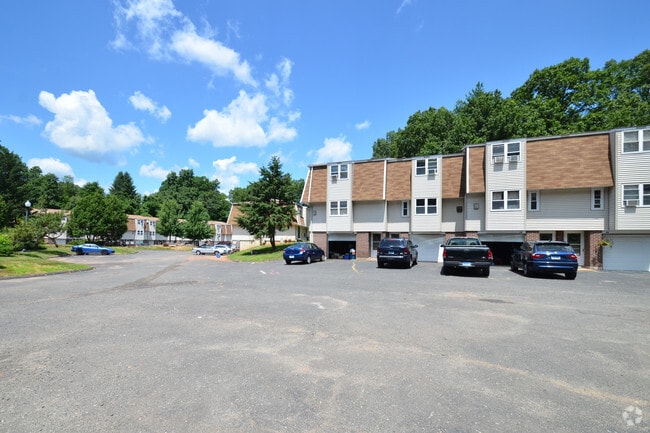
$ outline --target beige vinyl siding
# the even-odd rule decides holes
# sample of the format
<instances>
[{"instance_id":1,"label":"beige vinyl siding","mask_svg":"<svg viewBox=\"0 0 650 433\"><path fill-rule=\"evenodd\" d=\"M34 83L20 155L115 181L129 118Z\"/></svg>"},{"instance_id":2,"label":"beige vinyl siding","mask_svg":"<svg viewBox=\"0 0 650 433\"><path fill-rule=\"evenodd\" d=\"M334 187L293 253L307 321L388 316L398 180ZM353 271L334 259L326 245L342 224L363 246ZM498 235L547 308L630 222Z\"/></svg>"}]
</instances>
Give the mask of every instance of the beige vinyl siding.
<instances>
[{"instance_id":1,"label":"beige vinyl siding","mask_svg":"<svg viewBox=\"0 0 650 433\"><path fill-rule=\"evenodd\" d=\"M602 210L591 210L591 188L587 189L560 190L548 190L539 192L539 211L527 211L526 231L585 230L601 231L605 229L606 212Z\"/></svg>"},{"instance_id":2,"label":"beige vinyl siding","mask_svg":"<svg viewBox=\"0 0 650 433\"><path fill-rule=\"evenodd\" d=\"M525 179L526 143L522 140L503 142L505 144L512 142L520 142L520 151L519 162L510 163L506 161L497 165L493 163L492 155L493 145L502 143L492 143L486 145L486 191L485 195L486 219L485 230L494 231L512 231L524 230L525 226L526 193L525 184ZM494 191L519 191L520 206L519 210L492 210L492 199ZM507 202L507 192L505 198Z\"/></svg>"},{"instance_id":3,"label":"beige vinyl siding","mask_svg":"<svg viewBox=\"0 0 650 433\"><path fill-rule=\"evenodd\" d=\"M623 185L636 184L650 184L650 152L622 153L622 143L623 131L616 133L616 149L615 153L617 171L614 192L615 197L612 205L615 216L615 231L638 230L650 230L650 206L642 207L624 207L623 202Z\"/></svg>"},{"instance_id":4,"label":"beige vinyl siding","mask_svg":"<svg viewBox=\"0 0 650 433\"><path fill-rule=\"evenodd\" d=\"M352 201L353 168L353 164L348 163L348 179L342 179L332 180L330 173L330 168L332 164L328 165L327 172L327 200L326 204L327 208L327 232L348 232L352 231L353 206ZM330 215L330 203L333 201L339 202L347 200L347 215Z\"/></svg>"},{"instance_id":5,"label":"beige vinyl siding","mask_svg":"<svg viewBox=\"0 0 650 433\"><path fill-rule=\"evenodd\" d=\"M468 194L465 198L465 230L473 232L481 232L485 231L485 217L487 205L484 193L478 193L476 194ZM474 209L474 204L478 202L478 209Z\"/></svg>"},{"instance_id":6,"label":"beige vinyl siding","mask_svg":"<svg viewBox=\"0 0 650 433\"><path fill-rule=\"evenodd\" d=\"M412 160L412 195L410 212L411 216L411 232L440 232L442 209L442 192L441 159L436 157L438 160L438 175L416 175L416 160L428 157L423 157ZM416 199L430 199L436 199L437 214L418 215L416 212Z\"/></svg>"},{"instance_id":7,"label":"beige vinyl siding","mask_svg":"<svg viewBox=\"0 0 650 433\"><path fill-rule=\"evenodd\" d=\"M393 201L387 203L387 222L385 231L393 233L406 233L410 231L410 219L412 215L412 209L410 206L409 209L409 217L402 217L402 201ZM409 200L409 206L413 204Z\"/></svg>"},{"instance_id":8,"label":"beige vinyl siding","mask_svg":"<svg viewBox=\"0 0 650 433\"><path fill-rule=\"evenodd\" d=\"M326 232L327 226L327 213L328 211L326 203L318 203L314 204L310 207L311 217L310 231L315 232Z\"/></svg>"},{"instance_id":9,"label":"beige vinyl siding","mask_svg":"<svg viewBox=\"0 0 650 433\"><path fill-rule=\"evenodd\" d=\"M354 225L353 230L356 232L380 232L384 231L386 225L384 216L385 210L385 201L368 201L364 202L354 202L353 219Z\"/></svg>"},{"instance_id":10,"label":"beige vinyl siding","mask_svg":"<svg viewBox=\"0 0 650 433\"><path fill-rule=\"evenodd\" d=\"M446 232L460 232L464 231L464 216L465 210L464 201L461 197L457 199L445 199L442 208L441 231ZM462 208L461 212L456 211L458 206Z\"/></svg>"}]
</instances>

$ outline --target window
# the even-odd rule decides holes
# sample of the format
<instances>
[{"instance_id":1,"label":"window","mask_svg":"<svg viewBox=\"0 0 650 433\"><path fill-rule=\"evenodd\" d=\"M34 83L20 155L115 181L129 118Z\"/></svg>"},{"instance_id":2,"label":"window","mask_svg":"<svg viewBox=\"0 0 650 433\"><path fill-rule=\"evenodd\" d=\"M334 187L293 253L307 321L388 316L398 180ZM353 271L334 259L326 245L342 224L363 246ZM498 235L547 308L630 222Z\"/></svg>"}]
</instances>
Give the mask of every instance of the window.
<instances>
[{"instance_id":1,"label":"window","mask_svg":"<svg viewBox=\"0 0 650 433\"><path fill-rule=\"evenodd\" d=\"M433 198L425 198L427 199L421 198L423 199L416 199L416 215L431 215L437 213L437 199Z\"/></svg>"},{"instance_id":2,"label":"window","mask_svg":"<svg viewBox=\"0 0 650 433\"><path fill-rule=\"evenodd\" d=\"M422 159L423 160L417 160L416 163L416 175L420 176L421 175L425 175L426 173L426 160Z\"/></svg>"},{"instance_id":3,"label":"window","mask_svg":"<svg viewBox=\"0 0 650 433\"><path fill-rule=\"evenodd\" d=\"M500 144L496 144L492 146L492 160L495 164L506 162L516 162L520 160L520 142L512 142L514 143Z\"/></svg>"},{"instance_id":4,"label":"window","mask_svg":"<svg viewBox=\"0 0 650 433\"><path fill-rule=\"evenodd\" d=\"M339 169L339 178L342 179L348 179L348 164L340 164Z\"/></svg>"},{"instance_id":5,"label":"window","mask_svg":"<svg viewBox=\"0 0 650 433\"><path fill-rule=\"evenodd\" d=\"M520 204L519 191L494 191L492 194L492 210L516 210L520 209Z\"/></svg>"},{"instance_id":6,"label":"window","mask_svg":"<svg viewBox=\"0 0 650 433\"><path fill-rule=\"evenodd\" d=\"M401 216L404 217L408 217L409 215L409 201L403 201L402 203L401 212Z\"/></svg>"},{"instance_id":7,"label":"window","mask_svg":"<svg viewBox=\"0 0 650 433\"><path fill-rule=\"evenodd\" d=\"M330 168L330 174L332 179L337 179L338 177L338 172L339 166L337 165L332 165Z\"/></svg>"},{"instance_id":8,"label":"window","mask_svg":"<svg viewBox=\"0 0 650 433\"><path fill-rule=\"evenodd\" d=\"M604 205L603 204L603 191L600 189L592 189L591 200L591 209L594 210L602 210Z\"/></svg>"},{"instance_id":9,"label":"window","mask_svg":"<svg viewBox=\"0 0 650 433\"><path fill-rule=\"evenodd\" d=\"M528 204L529 202L528 209L530 211L539 211L540 209L540 196L539 191L530 191L528 194Z\"/></svg>"},{"instance_id":10,"label":"window","mask_svg":"<svg viewBox=\"0 0 650 433\"><path fill-rule=\"evenodd\" d=\"M422 159L416 160L416 175L418 176L429 175L433 175L437 174L438 164L438 158L429 158L427 159Z\"/></svg>"},{"instance_id":11,"label":"window","mask_svg":"<svg viewBox=\"0 0 650 433\"><path fill-rule=\"evenodd\" d=\"M635 184L631 185L623 185L623 206L650 206L650 184Z\"/></svg>"},{"instance_id":12,"label":"window","mask_svg":"<svg viewBox=\"0 0 650 433\"><path fill-rule=\"evenodd\" d=\"M650 151L650 129L645 129L647 130L629 131L623 133L623 153L629 153L643 151Z\"/></svg>"},{"instance_id":13,"label":"window","mask_svg":"<svg viewBox=\"0 0 650 433\"><path fill-rule=\"evenodd\" d=\"M540 233L539 235L540 241L553 241L554 239L553 233Z\"/></svg>"},{"instance_id":14,"label":"window","mask_svg":"<svg viewBox=\"0 0 650 433\"><path fill-rule=\"evenodd\" d=\"M330 204L330 215L333 216L342 216L347 215L348 211L347 205L347 201L331 201Z\"/></svg>"}]
</instances>

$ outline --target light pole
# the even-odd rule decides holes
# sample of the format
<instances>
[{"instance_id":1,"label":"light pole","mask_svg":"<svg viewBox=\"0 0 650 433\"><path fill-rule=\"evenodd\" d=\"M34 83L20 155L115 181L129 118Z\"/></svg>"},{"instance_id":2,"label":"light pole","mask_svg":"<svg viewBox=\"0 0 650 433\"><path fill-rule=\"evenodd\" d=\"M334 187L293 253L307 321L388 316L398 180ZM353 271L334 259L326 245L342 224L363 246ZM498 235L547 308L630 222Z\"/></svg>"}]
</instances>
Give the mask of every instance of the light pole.
<instances>
[{"instance_id":1,"label":"light pole","mask_svg":"<svg viewBox=\"0 0 650 433\"><path fill-rule=\"evenodd\" d=\"M28 199L25 203L26 211L25 221L26 225L28 223L29 215L29 210L31 207L31 203Z\"/></svg>"}]
</instances>

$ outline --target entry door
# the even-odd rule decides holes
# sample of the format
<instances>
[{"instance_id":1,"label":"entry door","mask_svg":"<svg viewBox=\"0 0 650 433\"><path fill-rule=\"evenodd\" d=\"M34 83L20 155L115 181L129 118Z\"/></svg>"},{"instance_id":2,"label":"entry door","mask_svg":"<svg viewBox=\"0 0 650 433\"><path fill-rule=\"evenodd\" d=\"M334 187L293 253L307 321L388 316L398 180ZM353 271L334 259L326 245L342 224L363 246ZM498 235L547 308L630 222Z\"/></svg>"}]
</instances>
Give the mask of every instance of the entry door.
<instances>
[{"instance_id":1,"label":"entry door","mask_svg":"<svg viewBox=\"0 0 650 433\"><path fill-rule=\"evenodd\" d=\"M578 257L578 262L580 266L584 265L584 254L583 236L582 232L566 232L565 237L565 241L570 244L573 248L575 252Z\"/></svg>"}]
</instances>

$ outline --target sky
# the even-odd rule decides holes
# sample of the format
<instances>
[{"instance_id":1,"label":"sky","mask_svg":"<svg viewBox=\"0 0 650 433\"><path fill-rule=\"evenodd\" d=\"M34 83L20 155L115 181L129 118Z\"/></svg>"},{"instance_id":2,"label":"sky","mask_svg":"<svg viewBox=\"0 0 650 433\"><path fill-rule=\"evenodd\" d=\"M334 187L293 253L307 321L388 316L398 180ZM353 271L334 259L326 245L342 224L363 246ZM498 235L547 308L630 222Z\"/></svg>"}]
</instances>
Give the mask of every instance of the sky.
<instances>
[{"instance_id":1,"label":"sky","mask_svg":"<svg viewBox=\"0 0 650 433\"><path fill-rule=\"evenodd\" d=\"M650 47L649 0L551 0L532 2L517 0L306 0L24 0L3 3L0 20L0 144L19 156L28 167L38 166L46 173L72 177L78 185L96 181L107 190L119 172L129 172L140 195L155 193L168 173L192 168L194 175L217 179L223 192L258 180L260 167L267 166L273 156L279 156L283 170L296 179L305 179L310 164L371 158L373 142L405 126L411 114L431 107L453 109L480 81L487 91L500 90L505 97L525 82L534 71L563 62L571 57L588 58L592 69L601 69L608 60L629 60Z\"/></svg>"}]
</instances>

